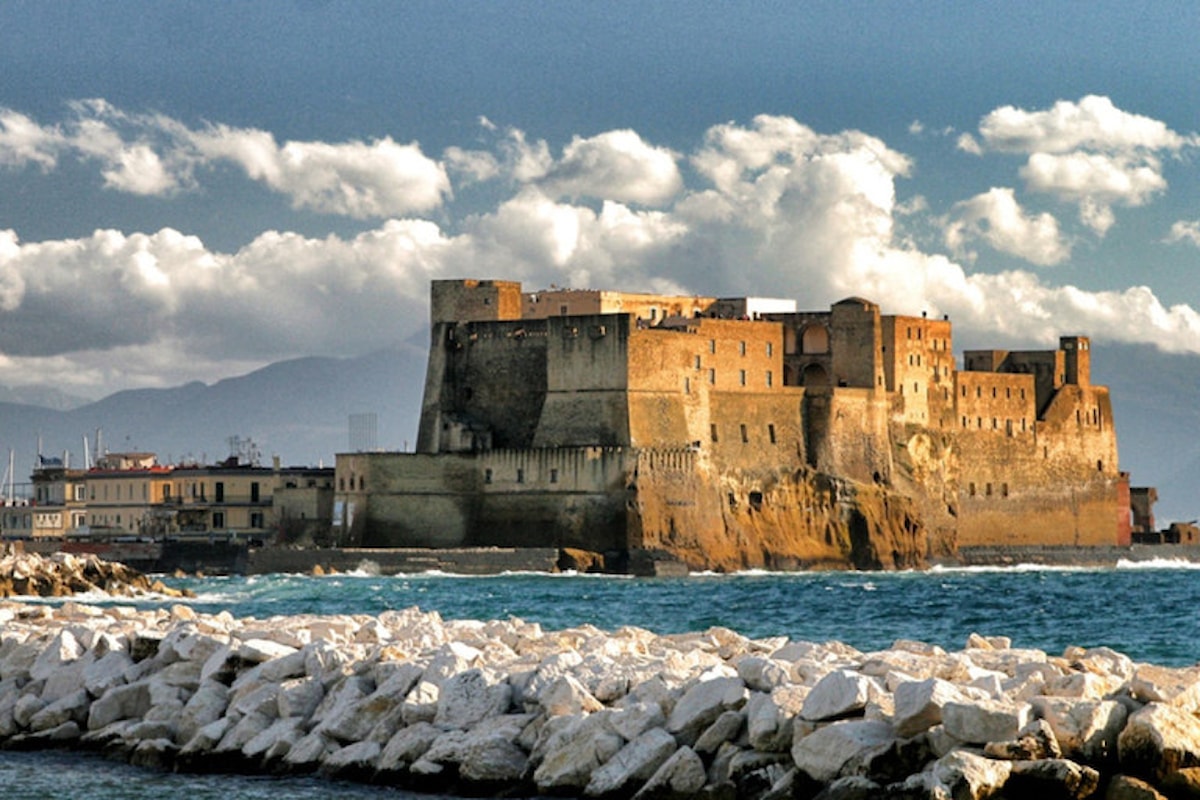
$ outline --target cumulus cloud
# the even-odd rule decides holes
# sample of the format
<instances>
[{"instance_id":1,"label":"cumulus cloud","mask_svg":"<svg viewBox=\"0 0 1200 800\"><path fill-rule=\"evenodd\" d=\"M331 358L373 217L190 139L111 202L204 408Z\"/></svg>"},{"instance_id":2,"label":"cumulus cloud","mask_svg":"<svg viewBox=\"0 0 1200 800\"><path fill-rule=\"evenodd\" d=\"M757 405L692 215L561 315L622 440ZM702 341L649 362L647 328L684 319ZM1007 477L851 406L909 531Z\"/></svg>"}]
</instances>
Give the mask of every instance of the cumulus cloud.
<instances>
[{"instance_id":1,"label":"cumulus cloud","mask_svg":"<svg viewBox=\"0 0 1200 800\"><path fill-rule=\"evenodd\" d=\"M1179 220L1172 224L1170 231L1164 241L1170 244L1184 242L1189 243L1200 248L1200 220Z\"/></svg>"},{"instance_id":2,"label":"cumulus cloud","mask_svg":"<svg viewBox=\"0 0 1200 800\"><path fill-rule=\"evenodd\" d=\"M1029 111L1008 105L994 110L984 117L979 128L982 144L965 134L959 140L960 149L980 155L987 151L1027 154L1029 159L1019 172L1029 191L1053 195L1059 200L1078 204L1080 221L1098 235L1104 235L1115 222L1114 206L1142 206L1168 187L1162 172L1161 154L1175 154L1198 143L1196 134L1185 136L1170 130L1164 122L1118 109L1108 97L1089 95L1076 102L1060 101L1045 110Z\"/></svg>"},{"instance_id":3,"label":"cumulus cloud","mask_svg":"<svg viewBox=\"0 0 1200 800\"><path fill-rule=\"evenodd\" d=\"M34 164L45 170L53 169L57 164L58 153L64 144L64 138L58 130L41 126L29 117L10 109L0 108L0 165L19 167L29 164Z\"/></svg>"},{"instance_id":4,"label":"cumulus cloud","mask_svg":"<svg viewBox=\"0 0 1200 800\"><path fill-rule=\"evenodd\" d=\"M399 144L388 137L368 143L355 141L336 144L290 141L279 147L269 132L216 125L201 131L191 132L188 138L201 157L213 160L224 159L240 165L249 176L290 197L295 207L359 218L372 218L426 211L439 206L450 190L449 180L442 165L424 155L417 144Z\"/></svg>"},{"instance_id":5,"label":"cumulus cloud","mask_svg":"<svg viewBox=\"0 0 1200 800\"><path fill-rule=\"evenodd\" d=\"M549 285L727 295L768 294L796 298L803 308L820 309L850 294L876 298L889 313L950 313L957 332L1002 345L1051 343L1070 330L1200 353L1200 323L1190 306L1166 306L1145 286L1106 292L1057 285L1031 271L973 272L983 246L1041 265L1062 264L1072 245L1053 214L1027 212L1012 189L995 188L954 205L940 217L920 195L898 202L897 189L915 170L912 160L879 138L857 131L821 133L790 117L769 116L715 125L684 155L648 143L631 130L575 138L559 151L518 131L487 127L491 145L446 149L438 162L393 139L350 143L278 142L270 132L215 125L194 129L164 118L131 118L109 110L84 109L83 118L58 130L15 119L3 129L7 162L50 168L66 153L98 160L114 191L177 191L203 179L203 166L225 162L293 199L294 205L345 214L387 217L357 235L314 236L268 230L233 252L218 252L198 237L167 227L153 232L98 231L88 236L26 243L13 231L0 231L0 384L30 376L110 389L214 378L300 354L354 355L394 343L424 328L430 278L492 276L523 280L531 289ZM1127 153L1040 152L1053 160L1029 160L1027 182L1045 181L1097 216L1091 225L1099 230L1117 198L1150 198L1160 190L1151 173L1128 185ZM461 181L495 181L488 206L453 218L450 175ZM1170 240L1200 242L1200 223L1178 222ZM943 237L931 246L919 244L913 232L937 228ZM437 209L441 223L419 217Z\"/></svg>"},{"instance_id":6,"label":"cumulus cloud","mask_svg":"<svg viewBox=\"0 0 1200 800\"><path fill-rule=\"evenodd\" d=\"M1060 232L1058 223L1054 216L1045 212L1034 215L1027 214L1019 205L1011 188L993 188L987 192L957 204L953 210L944 232L946 244L954 253L974 260L975 255L970 249L970 243L982 239L995 250L1012 255L1038 265L1048 266L1061 263L1070 257L1071 247Z\"/></svg>"},{"instance_id":7,"label":"cumulus cloud","mask_svg":"<svg viewBox=\"0 0 1200 800\"><path fill-rule=\"evenodd\" d=\"M561 196L579 197L584 196L616 201L649 204L661 203L675 195L682 188L682 179L676 164L676 155L669 150L649 145L633 130L614 130L588 138L577 137L563 150L563 156L543 176L540 183L545 191Z\"/></svg>"},{"instance_id":8,"label":"cumulus cloud","mask_svg":"<svg viewBox=\"0 0 1200 800\"><path fill-rule=\"evenodd\" d=\"M369 142L355 141L336 143L289 141L280 145L268 131L216 124L194 129L163 115L127 113L100 99L70 103L74 118L59 128L44 128L29 118L8 109L0 109L0 163L36 163L44 169L54 168L63 154L70 153L82 160L99 162L106 189L155 197L193 186L197 169L223 162L235 163L251 178L290 198L294 207L364 219L424 212L440 206L451 189L444 165L424 155L417 143L401 144L387 137Z\"/></svg>"},{"instance_id":9,"label":"cumulus cloud","mask_svg":"<svg viewBox=\"0 0 1200 800\"><path fill-rule=\"evenodd\" d=\"M1128 152L1138 150L1179 150L1190 140L1172 131L1160 121L1118 109L1108 97L1089 95L1076 102L1058 101L1049 110L1027 111L1010 105L993 110L980 122L980 133L989 149L1008 152L1029 153L1064 153L1082 149L1106 152Z\"/></svg>"}]
</instances>

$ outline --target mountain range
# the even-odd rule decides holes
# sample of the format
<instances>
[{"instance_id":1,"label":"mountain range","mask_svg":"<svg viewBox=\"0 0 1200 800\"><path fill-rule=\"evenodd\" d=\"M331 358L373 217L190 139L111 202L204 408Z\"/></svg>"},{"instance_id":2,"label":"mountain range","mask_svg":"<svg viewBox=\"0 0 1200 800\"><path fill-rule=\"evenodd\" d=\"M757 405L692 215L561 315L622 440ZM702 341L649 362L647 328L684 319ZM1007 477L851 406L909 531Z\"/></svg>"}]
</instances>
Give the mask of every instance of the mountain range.
<instances>
[{"instance_id":1,"label":"mountain range","mask_svg":"<svg viewBox=\"0 0 1200 800\"><path fill-rule=\"evenodd\" d=\"M71 465L82 466L85 436L94 455L98 430L104 450L156 452L164 463L191 460L213 464L250 439L268 464L275 455L286 465L333 465L335 454L364 446L362 437L351 443L350 416L374 413L377 424L374 445L383 450L410 450L414 448L425 373L425 345L412 342L355 358L308 357L276 363L245 375L207 384L196 382L172 388L122 391L90 404L49 388L0 391L0 447L15 451L15 482L27 481L40 442L42 454L58 456L69 450ZM1200 382L1200 355L1168 354L1149 346L1093 343L1093 382L1108 385L1112 393L1122 469L1131 472L1134 486L1157 486L1160 499L1156 511L1160 523L1200 518Z\"/></svg>"}]
</instances>

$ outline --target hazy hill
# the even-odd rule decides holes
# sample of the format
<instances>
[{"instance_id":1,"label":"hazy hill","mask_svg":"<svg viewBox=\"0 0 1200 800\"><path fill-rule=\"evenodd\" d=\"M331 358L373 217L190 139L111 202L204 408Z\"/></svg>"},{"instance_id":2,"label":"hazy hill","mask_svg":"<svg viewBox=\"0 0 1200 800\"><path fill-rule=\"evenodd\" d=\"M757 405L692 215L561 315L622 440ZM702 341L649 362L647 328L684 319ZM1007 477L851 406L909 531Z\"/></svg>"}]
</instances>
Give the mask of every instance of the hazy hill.
<instances>
[{"instance_id":1,"label":"hazy hill","mask_svg":"<svg viewBox=\"0 0 1200 800\"><path fill-rule=\"evenodd\" d=\"M70 449L72 464L82 464L82 437L102 428L105 447L113 451L135 449L157 452L164 461L191 457L215 462L229 454L228 438L235 435L254 439L268 464L271 455L279 455L285 464L332 464L335 453L349 449L348 415L372 411L378 415L378 446L385 449L413 449L424 378L426 354L423 342L351 359L305 358L278 363L246 375L207 385L195 383L170 389L127 391L69 410L0 402L0 448L16 450L17 481L27 479L41 434L44 453L58 455ZM1093 350L1093 379L1112 388L1122 468L1131 472L1134 486L1157 485L1161 498L1157 509L1160 522L1200 518L1200 364L1200 356L1164 354L1148 346L1097 344Z\"/></svg>"},{"instance_id":2,"label":"hazy hill","mask_svg":"<svg viewBox=\"0 0 1200 800\"><path fill-rule=\"evenodd\" d=\"M349 414L375 412L378 419L377 445L382 448L401 449L414 443L425 371L425 352L405 347L351 359L305 358L277 363L244 376L224 380L208 385L196 382L175 388L124 391L69 411L0 402L0 448L16 450L17 481L27 478L40 437L44 454L59 456L69 450L72 465L83 465L83 437L88 436L94 449L96 429L101 429L103 446L110 451L137 450L156 452L163 461L189 457L212 462L228 456L230 436L253 439L267 464L275 454L287 465L333 464L335 453L349 449Z\"/></svg>"}]
</instances>

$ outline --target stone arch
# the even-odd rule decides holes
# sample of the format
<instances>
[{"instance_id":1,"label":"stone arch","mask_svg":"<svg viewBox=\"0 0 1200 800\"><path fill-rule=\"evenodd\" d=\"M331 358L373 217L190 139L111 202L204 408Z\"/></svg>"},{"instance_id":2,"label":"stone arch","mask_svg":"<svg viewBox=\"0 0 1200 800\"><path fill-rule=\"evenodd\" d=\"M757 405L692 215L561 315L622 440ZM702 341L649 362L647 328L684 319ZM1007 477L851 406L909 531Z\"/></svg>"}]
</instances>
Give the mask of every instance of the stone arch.
<instances>
[{"instance_id":1,"label":"stone arch","mask_svg":"<svg viewBox=\"0 0 1200 800\"><path fill-rule=\"evenodd\" d=\"M830 348L828 328L821 324L813 324L804 328L802 334L801 349L804 354L816 353L828 353Z\"/></svg>"},{"instance_id":2,"label":"stone arch","mask_svg":"<svg viewBox=\"0 0 1200 800\"><path fill-rule=\"evenodd\" d=\"M815 389L827 389L830 385L830 380L828 374L822 365L815 363L811 363L804 367L802 375L801 385L810 390Z\"/></svg>"}]
</instances>

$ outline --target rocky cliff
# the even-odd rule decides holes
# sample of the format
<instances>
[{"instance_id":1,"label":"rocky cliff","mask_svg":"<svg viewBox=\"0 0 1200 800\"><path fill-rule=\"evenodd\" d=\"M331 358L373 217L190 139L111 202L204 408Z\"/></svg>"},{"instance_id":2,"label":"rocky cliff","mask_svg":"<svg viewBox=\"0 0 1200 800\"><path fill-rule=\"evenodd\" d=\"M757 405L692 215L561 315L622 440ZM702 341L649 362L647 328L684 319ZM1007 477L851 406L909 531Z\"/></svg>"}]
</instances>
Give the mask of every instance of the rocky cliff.
<instances>
[{"instance_id":1,"label":"rocky cliff","mask_svg":"<svg viewBox=\"0 0 1200 800\"><path fill-rule=\"evenodd\" d=\"M803 468L791 470L715 470L711 465L699 464L690 472L666 469L639 469L634 504L638 518L631 542L647 549L664 551L693 569L727 571L754 568L783 569L880 569L917 568L925 565L928 537L918 509L912 499L883 486L865 484Z\"/></svg>"}]
</instances>

